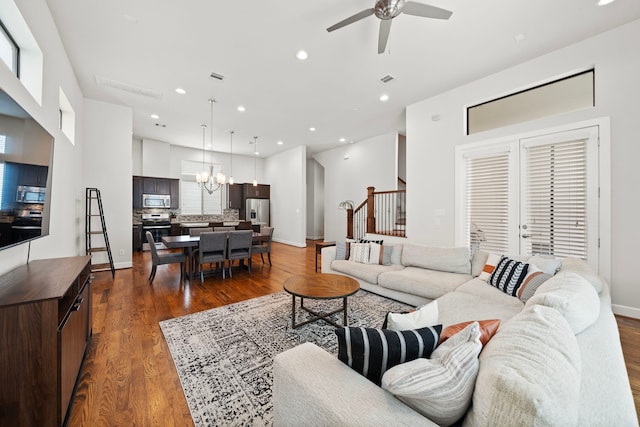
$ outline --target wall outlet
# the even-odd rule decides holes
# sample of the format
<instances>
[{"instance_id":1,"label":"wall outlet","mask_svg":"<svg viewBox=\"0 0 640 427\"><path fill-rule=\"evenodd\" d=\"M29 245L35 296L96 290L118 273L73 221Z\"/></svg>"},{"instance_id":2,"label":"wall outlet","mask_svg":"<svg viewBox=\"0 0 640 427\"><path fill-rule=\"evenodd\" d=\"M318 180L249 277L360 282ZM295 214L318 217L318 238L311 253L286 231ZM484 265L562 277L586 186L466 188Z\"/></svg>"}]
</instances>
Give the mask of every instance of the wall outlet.
<instances>
[{"instance_id":1,"label":"wall outlet","mask_svg":"<svg viewBox=\"0 0 640 427\"><path fill-rule=\"evenodd\" d=\"M124 249L120 249L119 251L119 255L122 256L126 255L125 254L125 253Z\"/></svg>"}]
</instances>

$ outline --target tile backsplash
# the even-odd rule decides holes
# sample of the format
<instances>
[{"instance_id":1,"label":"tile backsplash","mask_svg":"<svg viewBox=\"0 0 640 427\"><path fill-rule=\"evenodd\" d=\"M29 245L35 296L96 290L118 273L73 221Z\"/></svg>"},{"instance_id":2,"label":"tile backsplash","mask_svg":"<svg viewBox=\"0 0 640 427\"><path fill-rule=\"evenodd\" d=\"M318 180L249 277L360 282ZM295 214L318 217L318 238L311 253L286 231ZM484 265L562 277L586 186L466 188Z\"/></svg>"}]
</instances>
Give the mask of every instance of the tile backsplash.
<instances>
[{"instance_id":1,"label":"tile backsplash","mask_svg":"<svg viewBox=\"0 0 640 427\"><path fill-rule=\"evenodd\" d=\"M184 215L175 210L157 209L133 209L133 223L140 223L142 214L145 213L170 213L171 218L171 222L177 223L188 222L230 222L239 221L239 211L235 209L224 209L222 214L189 215Z\"/></svg>"}]
</instances>

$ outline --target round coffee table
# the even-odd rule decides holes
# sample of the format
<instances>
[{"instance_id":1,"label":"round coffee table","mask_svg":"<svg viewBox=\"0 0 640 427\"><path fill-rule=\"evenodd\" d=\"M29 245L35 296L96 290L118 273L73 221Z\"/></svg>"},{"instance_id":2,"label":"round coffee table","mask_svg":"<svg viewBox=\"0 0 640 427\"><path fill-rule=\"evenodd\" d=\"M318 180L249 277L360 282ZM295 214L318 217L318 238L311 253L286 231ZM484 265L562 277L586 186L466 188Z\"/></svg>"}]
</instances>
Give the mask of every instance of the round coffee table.
<instances>
[{"instance_id":1,"label":"round coffee table","mask_svg":"<svg viewBox=\"0 0 640 427\"><path fill-rule=\"evenodd\" d=\"M347 297L354 294L361 288L355 279L346 276L331 274L315 274L313 275L298 275L290 277L285 281L283 286L285 291L292 295L292 327L297 328L311 322L322 320L336 327L348 326L347 311ZM336 310L326 313L319 313L304 306L304 298L315 299L343 299L342 307ZM314 316L314 317L297 324L295 320L296 308L296 297L300 297L300 307ZM344 318L343 325L339 325L326 317L340 312L344 312Z\"/></svg>"}]
</instances>

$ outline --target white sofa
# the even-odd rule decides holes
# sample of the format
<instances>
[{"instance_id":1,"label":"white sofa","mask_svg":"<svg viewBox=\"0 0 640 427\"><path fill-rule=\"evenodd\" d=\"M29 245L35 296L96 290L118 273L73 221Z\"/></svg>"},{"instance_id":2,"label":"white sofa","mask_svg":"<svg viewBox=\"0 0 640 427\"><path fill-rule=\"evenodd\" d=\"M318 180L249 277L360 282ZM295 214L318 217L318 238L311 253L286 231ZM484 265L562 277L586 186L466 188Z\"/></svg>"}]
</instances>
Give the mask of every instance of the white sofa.
<instances>
[{"instance_id":1,"label":"white sofa","mask_svg":"<svg viewBox=\"0 0 640 427\"><path fill-rule=\"evenodd\" d=\"M478 253L468 265L468 272L445 272L402 264L415 264L417 254L433 257L417 263L442 267L436 249L405 243L405 253L391 266L365 265L340 265L351 261L335 261L331 259L336 248L324 248L322 255L323 271L341 274L353 273L363 289L416 305L438 299L439 321L443 327L465 321L499 318L502 322L499 330L483 349L479 359L479 367L471 404L463 419L463 425L478 426L521 425L638 426L638 421L621 348L617 325L612 311L608 285L581 260L566 257L558 274L546 282L526 304L477 278L486 260L486 254ZM340 426L437 425L427 418L314 344L305 343L278 355L274 361L274 426ZM571 294L574 282L580 282L583 294ZM389 283L400 283L403 276L409 281L403 289ZM458 255L453 249L443 249L452 260ZM541 337L532 326L539 321L537 330L551 335ZM593 287L587 293L584 282Z\"/></svg>"}]
</instances>

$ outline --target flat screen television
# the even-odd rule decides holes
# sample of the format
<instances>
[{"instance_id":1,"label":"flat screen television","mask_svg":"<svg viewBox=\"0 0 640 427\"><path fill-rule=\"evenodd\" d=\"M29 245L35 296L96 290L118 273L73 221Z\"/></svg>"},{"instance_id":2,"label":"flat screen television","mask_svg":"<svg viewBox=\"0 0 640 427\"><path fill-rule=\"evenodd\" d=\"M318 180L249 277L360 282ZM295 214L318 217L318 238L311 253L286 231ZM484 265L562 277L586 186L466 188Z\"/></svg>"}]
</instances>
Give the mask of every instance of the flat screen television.
<instances>
[{"instance_id":1,"label":"flat screen television","mask_svg":"<svg viewBox=\"0 0 640 427\"><path fill-rule=\"evenodd\" d=\"M5 92L0 88L0 250L34 240L49 235L52 174L54 139L39 123Z\"/></svg>"}]
</instances>

